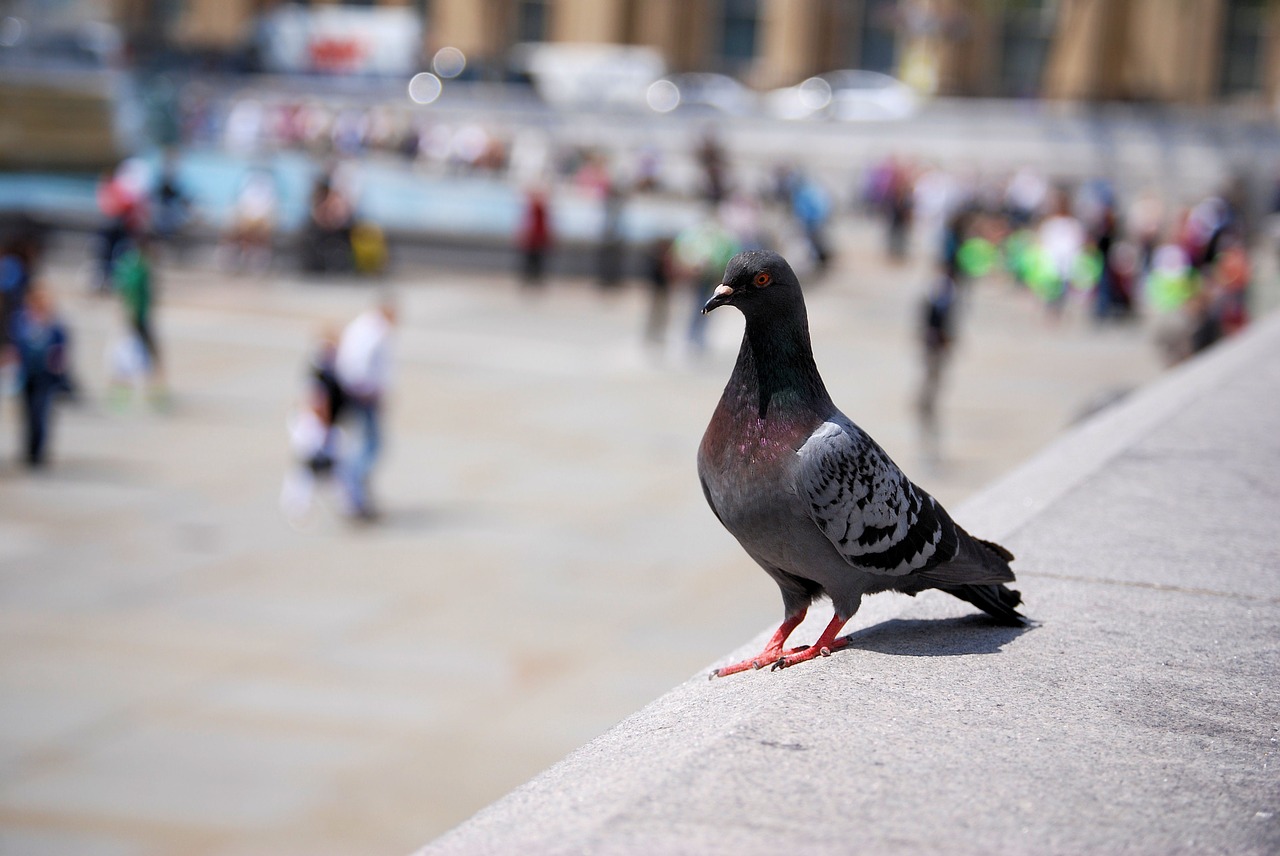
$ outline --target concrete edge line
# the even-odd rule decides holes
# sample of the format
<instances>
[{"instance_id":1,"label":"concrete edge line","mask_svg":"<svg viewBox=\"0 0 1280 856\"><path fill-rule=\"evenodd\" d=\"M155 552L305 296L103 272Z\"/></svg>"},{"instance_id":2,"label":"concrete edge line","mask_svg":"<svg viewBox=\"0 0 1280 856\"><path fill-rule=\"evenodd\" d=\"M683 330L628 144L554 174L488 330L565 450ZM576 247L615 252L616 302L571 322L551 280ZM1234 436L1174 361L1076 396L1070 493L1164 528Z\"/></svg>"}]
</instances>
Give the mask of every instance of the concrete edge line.
<instances>
[{"instance_id":1,"label":"concrete edge line","mask_svg":"<svg viewBox=\"0 0 1280 856\"><path fill-rule=\"evenodd\" d=\"M1252 325L1245 333L1171 370L1073 428L1005 476L998 479L959 506L954 516L965 528L986 538L1002 542L1109 462L1149 434L1156 427L1265 354L1276 350L1280 341L1280 311Z\"/></svg>"}]
</instances>

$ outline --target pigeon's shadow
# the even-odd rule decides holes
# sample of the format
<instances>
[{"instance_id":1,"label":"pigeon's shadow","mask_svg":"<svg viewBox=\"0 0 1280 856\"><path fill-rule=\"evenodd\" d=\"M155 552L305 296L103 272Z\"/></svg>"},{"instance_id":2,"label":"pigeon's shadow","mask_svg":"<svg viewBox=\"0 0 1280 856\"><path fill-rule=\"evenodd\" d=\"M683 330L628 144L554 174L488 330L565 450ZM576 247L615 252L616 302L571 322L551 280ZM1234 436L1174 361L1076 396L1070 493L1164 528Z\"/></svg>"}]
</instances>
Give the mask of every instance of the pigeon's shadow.
<instances>
[{"instance_id":1,"label":"pigeon's shadow","mask_svg":"<svg viewBox=\"0 0 1280 856\"><path fill-rule=\"evenodd\" d=\"M1004 646L1022 634L1034 628L1034 624L1018 627L999 625L977 615L945 619L892 619L846 635L849 647L897 656L951 656L998 653Z\"/></svg>"}]
</instances>

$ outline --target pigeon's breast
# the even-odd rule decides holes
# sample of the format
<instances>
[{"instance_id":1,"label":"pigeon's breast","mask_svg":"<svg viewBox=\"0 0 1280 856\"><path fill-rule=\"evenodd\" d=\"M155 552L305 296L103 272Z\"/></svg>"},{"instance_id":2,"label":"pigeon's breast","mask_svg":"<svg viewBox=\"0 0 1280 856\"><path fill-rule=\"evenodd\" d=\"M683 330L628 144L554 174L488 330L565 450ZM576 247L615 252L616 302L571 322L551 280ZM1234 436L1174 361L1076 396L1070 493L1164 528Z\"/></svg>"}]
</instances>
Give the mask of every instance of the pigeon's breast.
<instances>
[{"instance_id":1,"label":"pigeon's breast","mask_svg":"<svg viewBox=\"0 0 1280 856\"><path fill-rule=\"evenodd\" d=\"M794 539L798 522L807 523L805 509L794 487L795 470L798 463L797 452L810 432L801 426L781 426L774 420L749 418L736 421L717 431L714 419L699 449L699 473L713 509L725 527L758 559L767 554L773 558L788 540Z\"/></svg>"}]
</instances>

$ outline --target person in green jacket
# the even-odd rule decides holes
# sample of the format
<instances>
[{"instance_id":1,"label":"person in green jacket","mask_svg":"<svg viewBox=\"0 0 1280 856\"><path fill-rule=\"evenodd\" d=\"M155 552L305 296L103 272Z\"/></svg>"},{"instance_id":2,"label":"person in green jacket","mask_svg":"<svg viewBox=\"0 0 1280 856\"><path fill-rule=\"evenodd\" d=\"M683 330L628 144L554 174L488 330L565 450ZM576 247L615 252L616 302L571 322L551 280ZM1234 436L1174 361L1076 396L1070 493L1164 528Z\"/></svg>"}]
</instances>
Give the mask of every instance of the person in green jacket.
<instances>
[{"instance_id":1,"label":"person in green jacket","mask_svg":"<svg viewBox=\"0 0 1280 856\"><path fill-rule=\"evenodd\" d=\"M113 272L114 283L123 303L127 323L141 345L146 357L148 379L153 398L160 400L165 395L161 357L153 328L154 304L154 255L150 237L141 234L135 241L133 246L118 259Z\"/></svg>"}]
</instances>

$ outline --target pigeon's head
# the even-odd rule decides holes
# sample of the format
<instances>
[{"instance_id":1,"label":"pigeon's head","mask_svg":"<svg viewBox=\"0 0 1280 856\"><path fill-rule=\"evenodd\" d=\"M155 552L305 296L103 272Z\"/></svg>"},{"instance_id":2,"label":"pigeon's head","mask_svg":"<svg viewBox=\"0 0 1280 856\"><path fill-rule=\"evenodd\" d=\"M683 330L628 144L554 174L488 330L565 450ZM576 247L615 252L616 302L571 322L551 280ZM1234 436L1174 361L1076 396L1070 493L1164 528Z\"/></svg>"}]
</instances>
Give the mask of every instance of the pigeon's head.
<instances>
[{"instance_id":1,"label":"pigeon's head","mask_svg":"<svg viewBox=\"0 0 1280 856\"><path fill-rule=\"evenodd\" d=\"M737 254L728 262L723 280L701 311L705 314L722 305L734 305L749 317L756 314L771 313L803 304L799 283L791 267L783 257L771 251L753 250Z\"/></svg>"}]
</instances>

